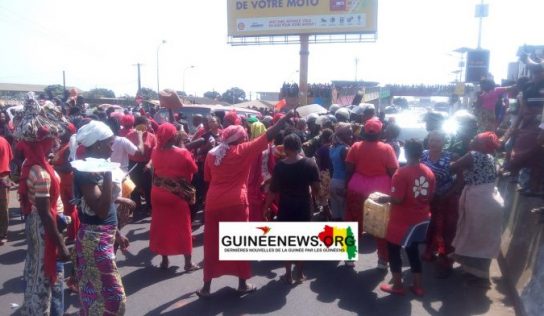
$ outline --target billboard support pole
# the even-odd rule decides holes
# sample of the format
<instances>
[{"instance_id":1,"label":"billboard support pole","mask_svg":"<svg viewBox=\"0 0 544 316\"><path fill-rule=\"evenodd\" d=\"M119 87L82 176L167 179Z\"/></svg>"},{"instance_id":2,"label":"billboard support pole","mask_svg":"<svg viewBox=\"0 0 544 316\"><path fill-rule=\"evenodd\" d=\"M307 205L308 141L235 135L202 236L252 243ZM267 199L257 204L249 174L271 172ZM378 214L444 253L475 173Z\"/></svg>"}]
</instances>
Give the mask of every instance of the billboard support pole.
<instances>
[{"instance_id":1,"label":"billboard support pole","mask_svg":"<svg viewBox=\"0 0 544 316\"><path fill-rule=\"evenodd\" d=\"M299 83L299 101L301 106L308 104L308 67L309 45L309 35L305 34L306 35L300 35L300 60Z\"/></svg>"}]
</instances>

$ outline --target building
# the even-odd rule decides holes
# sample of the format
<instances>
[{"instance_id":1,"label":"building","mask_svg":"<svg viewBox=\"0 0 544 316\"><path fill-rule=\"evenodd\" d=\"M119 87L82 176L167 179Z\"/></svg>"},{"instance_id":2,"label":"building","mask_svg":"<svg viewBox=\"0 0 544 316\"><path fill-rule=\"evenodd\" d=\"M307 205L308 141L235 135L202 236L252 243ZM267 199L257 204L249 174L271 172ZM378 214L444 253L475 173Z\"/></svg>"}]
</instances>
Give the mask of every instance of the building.
<instances>
[{"instance_id":1,"label":"building","mask_svg":"<svg viewBox=\"0 0 544 316\"><path fill-rule=\"evenodd\" d=\"M24 94L31 91L37 93L42 93L47 85L26 84L8 83L0 83L0 106L14 105L18 105L24 97Z\"/></svg>"}]
</instances>

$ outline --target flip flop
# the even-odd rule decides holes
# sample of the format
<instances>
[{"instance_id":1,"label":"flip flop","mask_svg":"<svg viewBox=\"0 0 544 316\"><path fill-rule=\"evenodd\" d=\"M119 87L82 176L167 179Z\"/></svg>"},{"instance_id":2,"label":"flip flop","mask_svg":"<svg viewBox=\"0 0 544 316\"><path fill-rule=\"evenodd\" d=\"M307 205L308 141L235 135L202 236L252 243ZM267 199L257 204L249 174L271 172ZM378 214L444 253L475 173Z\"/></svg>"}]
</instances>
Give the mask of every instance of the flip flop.
<instances>
[{"instance_id":1,"label":"flip flop","mask_svg":"<svg viewBox=\"0 0 544 316\"><path fill-rule=\"evenodd\" d=\"M249 283L245 289L237 289L238 296L239 295L241 296L246 295L255 292L257 289L258 288L254 285L250 284Z\"/></svg>"},{"instance_id":2,"label":"flip flop","mask_svg":"<svg viewBox=\"0 0 544 316\"><path fill-rule=\"evenodd\" d=\"M195 291L195 293L199 298L204 299L209 299L211 297L211 293L208 293L202 292L202 289Z\"/></svg>"},{"instance_id":3,"label":"flip flop","mask_svg":"<svg viewBox=\"0 0 544 316\"><path fill-rule=\"evenodd\" d=\"M392 294L401 295L401 296L405 295L405 290L404 288L398 289L394 288L392 285L388 284L384 284L380 285L380 290L384 292Z\"/></svg>"},{"instance_id":4,"label":"flip flop","mask_svg":"<svg viewBox=\"0 0 544 316\"><path fill-rule=\"evenodd\" d=\"M202 268L197 265L192 264L189 266L185 266L184 268L185 272L192 272L200 269Z\"/></svg>"},{"instance_id":5,"label":"flip flop","mask_svg":"<svg viewBox=\"0 0 544 316\"><path fill-rule=\"evenodd\" d=\"M415 295L418 297L422 297L424 296L424 292L423 288L416 287L414 286L410 286L410 291Z\"/></svg>"}]
</instances>

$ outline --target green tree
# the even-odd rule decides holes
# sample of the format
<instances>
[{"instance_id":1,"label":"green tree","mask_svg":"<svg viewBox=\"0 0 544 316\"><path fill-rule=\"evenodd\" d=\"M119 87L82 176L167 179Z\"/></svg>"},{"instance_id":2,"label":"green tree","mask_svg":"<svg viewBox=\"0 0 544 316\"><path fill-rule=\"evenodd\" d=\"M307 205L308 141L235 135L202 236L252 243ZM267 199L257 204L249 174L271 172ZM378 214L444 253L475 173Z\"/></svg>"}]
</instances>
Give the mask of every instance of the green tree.
<instances>
[{"instance_id":1,"label":"green tree","mask_svg":"<svg viewBox=\"0 0 544 316\"><path fill-rule=\"evenodd\" d=\"M245 91L237 87L233 87L224 92L221 97L222 101L232 104L234 104L242 102L246 100L246 95Z\"/></svg>"},{"instance_id":2,"label":"green tree","mask_svg":"<svg viewBox=\"0 0 544 316\"><path fill-rule=\"evenodd\" d=\"M210 99L215 100L220 98L221 96L222 95L218 92L214 91L206 91L203 96Z\"/></svg>"},{"instance_id":3,"label":"green tree","mask_svg":"<svg viewBox=\"0 0 544 316\"><path fill-rule=\"evenodd\" d=\"M115 98L115 93L111 90L103 88L95 88L85 93L85 97L91 99L110 98Z\"/></svg>"},{"instance_id":4,"label":"green tree","mask_svg":"<svg viewBox=\"0 0 544 316\"><path fill-rule=\"evenodd\" d=\"M65 93L64 88L62 85L49 85L44 88L44 91L48 99L52 100L53 98L58 97L62 99L66 98L65 97Z\"/></svg>"},{"instance_id":5,"label":"green tree","mask_svg":"<svg viewBox=\"0 0 544 316\"><path fill-rule=\"evenodd\" d=\"M142 87L139 94L140 95L142 96L144 100L157 100L158 98L158 94L153 89Z\"/></svg>"}]
</instances>

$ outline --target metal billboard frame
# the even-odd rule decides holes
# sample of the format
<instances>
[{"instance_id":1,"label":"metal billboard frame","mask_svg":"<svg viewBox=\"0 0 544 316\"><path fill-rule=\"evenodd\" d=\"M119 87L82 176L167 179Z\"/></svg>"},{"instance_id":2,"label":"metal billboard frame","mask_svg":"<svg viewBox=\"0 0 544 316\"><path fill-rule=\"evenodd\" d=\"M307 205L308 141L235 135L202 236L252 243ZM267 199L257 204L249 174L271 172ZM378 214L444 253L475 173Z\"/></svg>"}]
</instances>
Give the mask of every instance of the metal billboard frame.
<instances>
[{"instance_id":1,"label":"metal billboard frame","mask_svg":"<svg viewBox=\"0 0 544 316\"><path fill-rule=\"evenodd\" d=\"M278 35L274 36L261 36L239 37L228 36L227 44L234 46L272 45L299 44L301 43L301 39L300 35ZM325 44L348 43L369 43L376 42L377 38L377 33L358 33L356 34L319 34L309 35L308 42L312 44Z\"/></svg>"}]
</instances>

